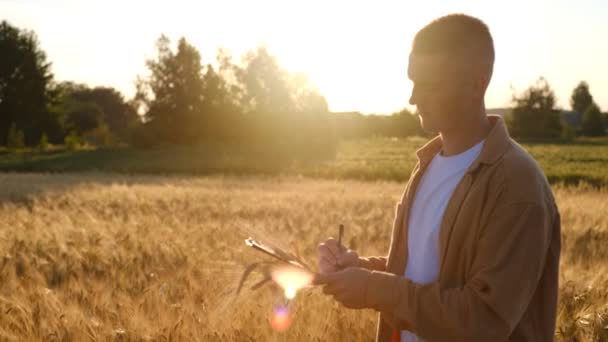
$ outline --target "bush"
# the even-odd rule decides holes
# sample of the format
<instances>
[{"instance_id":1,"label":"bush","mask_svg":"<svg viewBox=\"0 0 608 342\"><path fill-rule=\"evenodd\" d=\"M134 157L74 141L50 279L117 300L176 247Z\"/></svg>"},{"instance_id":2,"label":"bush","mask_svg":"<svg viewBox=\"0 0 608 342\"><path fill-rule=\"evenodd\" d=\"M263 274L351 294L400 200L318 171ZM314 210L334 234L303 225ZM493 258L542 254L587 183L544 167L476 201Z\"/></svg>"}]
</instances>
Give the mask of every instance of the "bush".
<instances>
[{"instance_id":1,"label":"bush","mask_svg":"<svg viewBox=\"0 0 608 342\"><path fill-rule=\"evenodd\" d=\"M583 116L582 130L582 134L586 136L601 136L605 135L605 130L602 115L600 110L598 106L594 103L588 107Z\"/></svg>"},{"instance_id":2,"label":"bush","mask_svg":"<svg viewBox=\"0 0 608 342\"><path fill-rule=\"evenodd\" d=\"M9 130L7 140L7 146L11 149L20 149L24 147L25 143L24 133L22 130L18 130L15 123L12 123Z\"/></svg>"},{"instance_id":3,"label":"bush","mask_svg":"<svg viewBox=\"0 0 608 342\"><path fill-rule=\"evenodd\" d=\"M43 133L41 136L38 146L38 149L41 151L46 151L48 148L48 143L49 145L48 138L48 137L46 133Z\"/></svg>"},{"instance_id":4,"label":"bush","mask_svg":"<svg viewBox=\"0 0 608 342\"><path fill-rule=\"evenodd\" d=\"M566 123L562 123L562 128L560 138L566 140L572 140L577 137L576 136L576 129Z\"/></svg>"},{"instance_id":5,"label":"bush","mask_svg":"<svg viewBox=\"0 0 608 342\"><path fill-rule=\"evenodd\" d=\"M107 124L101 122L95 129L91 130L84 134L83 138L86 143L96 146L100 146L107 147L112 145L116 141L110 130Z\"/></svg>"},{"instance_id":6,"label":"bush","mask_svg":"<svg viewBox=\"0 0 608 342\"><path fill-rule=\"evenodd\" d=\"M69 135L65 137L64 142L65 145L68 150L73 151L77 150L81 145L81 141L80 139L74 131L72 131Z\"/></svg>"},{"instance_id":7,"label":"bush","mask_svg":"<svg viewBox=\"0 0 608 342\"><path fill-rule=\"evenodd\" d=\"M149 148L154 147L159 145L159 141L158 137L154 128L151 124L147 123L141 123L136 126L132 129L129 143L133 146L139 148Z\"/></svg>"}]
</instances>

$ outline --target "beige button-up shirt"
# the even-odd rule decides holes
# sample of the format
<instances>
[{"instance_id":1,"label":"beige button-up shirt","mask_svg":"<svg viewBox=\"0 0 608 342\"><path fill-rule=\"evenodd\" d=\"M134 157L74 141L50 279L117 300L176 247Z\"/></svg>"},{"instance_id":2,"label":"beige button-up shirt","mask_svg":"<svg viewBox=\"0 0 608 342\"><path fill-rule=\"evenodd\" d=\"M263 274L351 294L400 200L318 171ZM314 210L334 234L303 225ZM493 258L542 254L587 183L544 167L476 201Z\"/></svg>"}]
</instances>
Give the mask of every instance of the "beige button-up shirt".
<instances>
[{"instance_id":1,"label":"beige button-up shirt","mask_svg":"<svg viewBox=\"0 0 608 342\"><path fill-rule=\"evenodd\" d=\"M548 182L534 159L520 146L510 138L503 119L497 116L488 116L493 125L479 157L472 164L450 198L441 223L439 235L440 267L438 282L424 285L414 283L402 276L407 260L407 218L417 186L430 160L441 148L441 141L437 136L417 152L419 162L406 186L402 199L397 205L389 252L386 257L363 258L360 265L373 270L366 294L366 304L380 312L376 341L399 341L400 330L409 330L427 341L552 341L554 337L558 289L558 275L560 251L560 217Z\"/></svg>"}]
</instances>

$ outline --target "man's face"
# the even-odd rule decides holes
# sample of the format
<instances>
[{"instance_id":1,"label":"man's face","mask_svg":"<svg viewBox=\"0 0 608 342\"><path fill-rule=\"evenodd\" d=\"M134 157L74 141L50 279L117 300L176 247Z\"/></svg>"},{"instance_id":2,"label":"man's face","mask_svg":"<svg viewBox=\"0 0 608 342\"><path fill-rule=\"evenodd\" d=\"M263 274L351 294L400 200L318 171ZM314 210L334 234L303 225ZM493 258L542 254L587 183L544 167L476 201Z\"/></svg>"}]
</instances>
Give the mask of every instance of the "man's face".
<instances>
[{"instance_id":1,"label":"man's face","mask_svg":"<svg viewBox=\"0 0 608 342\"><path fill-rule=\"evenodd\" d=\"M475 107L483 97L486 87L480 87L482 80L476 81L471 69L463 62L456 59L451 59L444 55L415 55L411 54L409 63L408 74L413 83L412 93L410 99L410 104L416 105L423 129L435 133L458 129L460 122L473 112Z\"/></svg>"}]
</instances>

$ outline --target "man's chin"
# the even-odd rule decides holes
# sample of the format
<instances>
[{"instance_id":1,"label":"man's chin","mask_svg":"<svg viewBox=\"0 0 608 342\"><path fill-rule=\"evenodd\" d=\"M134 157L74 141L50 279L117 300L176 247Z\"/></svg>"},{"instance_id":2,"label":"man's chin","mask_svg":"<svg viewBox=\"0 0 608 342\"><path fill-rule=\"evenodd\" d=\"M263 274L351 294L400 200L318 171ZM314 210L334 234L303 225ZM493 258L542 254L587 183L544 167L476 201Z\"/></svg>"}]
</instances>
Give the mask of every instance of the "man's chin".
<instances>
[{"instance_id":1,"label":"man's chin","mask_svg":"<svg viewBox=\"0 0 608 342\"><path fill-rule=\"evenodd\" d=\"M438 132L436 125L433 125L431 121L430 123L430 120L425 120L421 115L420 119L420 123L423 130L427 133L429 133L433 134Z\"/></svg>"}]
</instances>

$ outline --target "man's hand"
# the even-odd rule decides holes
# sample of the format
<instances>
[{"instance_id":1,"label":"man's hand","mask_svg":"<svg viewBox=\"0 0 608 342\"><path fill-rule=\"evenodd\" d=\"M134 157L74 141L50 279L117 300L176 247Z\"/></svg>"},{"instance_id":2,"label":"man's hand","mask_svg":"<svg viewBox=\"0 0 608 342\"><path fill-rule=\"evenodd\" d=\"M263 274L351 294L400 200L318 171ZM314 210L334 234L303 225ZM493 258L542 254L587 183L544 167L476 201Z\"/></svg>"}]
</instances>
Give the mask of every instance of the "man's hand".
<instances>
[{"instance_id":1,"label":"man's hand","mask_svg":"<svg viewBox=\"0 0 608 342\"><path fill-rule=\"evenodd\" d=\"M318 274L313 282L317 285L325 285L322 290L325 294L333 296L333 298L348 308L357 309L367 308L366 295L369 281L372 275L371 271L362 268L354 267L350 267L341 271L325 274Z\"/></svg>"},{"instance_id":2,"label":"man's hand","mask_svg":"<svg viewBox=\"0 0 608 342\"><path fill-rule=\"evenodd\" d=\"M318 262L319 272L323 274L336 272L347 267L359 267L359 256L354 250L348 250L343 246L338 246L337 240L330 238L318 246L319 258Z\"/></svg>"}]
</instances>

